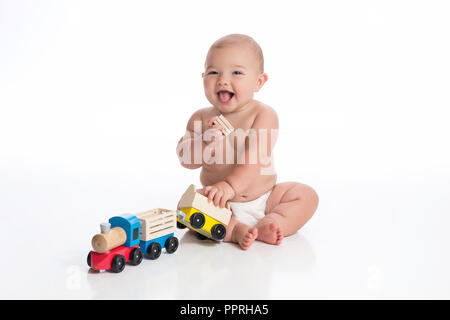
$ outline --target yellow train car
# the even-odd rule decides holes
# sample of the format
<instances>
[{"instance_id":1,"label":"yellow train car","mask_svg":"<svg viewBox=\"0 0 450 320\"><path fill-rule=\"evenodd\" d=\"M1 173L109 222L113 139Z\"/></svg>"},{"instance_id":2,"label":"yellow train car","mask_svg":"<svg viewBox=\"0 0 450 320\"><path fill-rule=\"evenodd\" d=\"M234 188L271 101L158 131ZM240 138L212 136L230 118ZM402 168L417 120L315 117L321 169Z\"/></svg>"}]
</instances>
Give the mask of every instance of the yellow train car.
<instances>
[{"instance_id":1,"label":"yellow train car","mask_svg":"<svg viewBox=\"0 0 450 320\"><path fill-rule=\"evenodd\" d=\"M183 228L188 227L201 235L200 238L204 237L219 241L224 240L226 233L226 227L229 223L232 213L228 203L226 208L217 207L204 196L196 191L196 188L194 184L190 185L181 198L178 204L177 217L177 228Z\"/></svg>"}]
</instances>

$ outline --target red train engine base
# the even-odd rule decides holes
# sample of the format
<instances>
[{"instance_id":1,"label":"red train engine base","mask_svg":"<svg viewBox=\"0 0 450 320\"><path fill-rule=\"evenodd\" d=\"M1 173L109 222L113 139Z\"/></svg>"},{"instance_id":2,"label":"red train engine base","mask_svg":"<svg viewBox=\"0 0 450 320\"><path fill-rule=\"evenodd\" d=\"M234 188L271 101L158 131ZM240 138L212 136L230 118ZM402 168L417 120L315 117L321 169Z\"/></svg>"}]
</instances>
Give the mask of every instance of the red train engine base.
<instances>
[{"instance_id":1,"label":"red train engine base","mask_svg":"<svg viewBox=\"0 0 450 320\"><path fill-rule=\"evenodd\" d=\"M132 247L120 246L113 249L108 252L104 253L98 253L94 251L90 252L87 258L87 262L90 267L94 270L111 270L117 273L121 272L125 267L126 263L130 263L132 265L138 265L142 262L144 255L138 244Z\"/></svg>"}]
</instances>

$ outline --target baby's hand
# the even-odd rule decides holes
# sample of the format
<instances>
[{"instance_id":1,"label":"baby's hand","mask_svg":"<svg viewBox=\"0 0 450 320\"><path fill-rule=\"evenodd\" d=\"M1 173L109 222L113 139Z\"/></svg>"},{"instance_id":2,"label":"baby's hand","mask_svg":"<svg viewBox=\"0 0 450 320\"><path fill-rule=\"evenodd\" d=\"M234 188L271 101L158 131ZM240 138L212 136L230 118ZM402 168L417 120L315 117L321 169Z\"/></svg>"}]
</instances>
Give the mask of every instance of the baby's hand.
<instances>
[{"instance_id":1,"label":"baby's hand","mask_svg":"<svg viewBox=\"0 0 450 320\"><path fill-rule=\"evenodd\" d=\"M227 201L230 199L234 198L235 194L235 193L232 187L225 181L221 181L211 186L206 186L203 191L205 196L207 196L209 202L213 201L215 206L225 207Z\"/></svg>"},{"instance_id":2,"label":"baby's hand","mask_svg":"<svg viewBox=\"0 0 450 320\"><path fill-rule=\"evenodd\" d=\"M218 116L213 116L208 122L208 129L215 129L220 131L222 135L225 135L223 131L222 125L221 127L217 122Z\"/></svg>"}]
</instances>

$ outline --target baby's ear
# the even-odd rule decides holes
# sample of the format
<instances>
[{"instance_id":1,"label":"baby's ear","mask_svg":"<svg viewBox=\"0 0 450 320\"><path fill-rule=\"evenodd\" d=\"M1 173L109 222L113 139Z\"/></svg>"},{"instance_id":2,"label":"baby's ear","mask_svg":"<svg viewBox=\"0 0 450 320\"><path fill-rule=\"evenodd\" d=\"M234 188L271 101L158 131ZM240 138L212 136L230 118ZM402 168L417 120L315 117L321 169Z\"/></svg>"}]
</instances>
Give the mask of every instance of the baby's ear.
<instances>
[{"instance_id":1,"label":"baby's ear","mask_svg":"<svg viewBox=\"0 0 450 320\"><path fill-rule=\"evenodd\" d=\"M256 87L255 92L258 92L263 86L267 81L268 79L268 75L266 73L262 73L258 78L257 82L257 86Z\"/></svg>"},{"instance_id":2,"label":"baby's ear","mask_svg":"<svg viewBox=\"0 0 450 320\"><path fill-rule=\"evenodd\" d=\"M204 78L205 74L203 72L202 74L202 78Z\"/></svg>"}]
</instances>

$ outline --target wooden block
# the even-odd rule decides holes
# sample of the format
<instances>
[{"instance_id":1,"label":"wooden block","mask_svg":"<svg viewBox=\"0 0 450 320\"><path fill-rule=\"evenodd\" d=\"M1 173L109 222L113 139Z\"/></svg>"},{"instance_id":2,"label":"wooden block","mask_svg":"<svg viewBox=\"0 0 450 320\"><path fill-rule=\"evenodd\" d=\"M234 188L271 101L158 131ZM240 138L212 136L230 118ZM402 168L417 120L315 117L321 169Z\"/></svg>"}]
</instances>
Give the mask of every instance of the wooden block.
<instances>
[{"instance_id":1,"label":"wooden block","mask_svg":"<svg viewBox=\"0 0 450 320\"><path fill-rule=\"evenodd\" d=\"M223 128L223 132L226 136L230 134L230 133L234 131L234 128L228 120L222 115L220 115L216 120L219 125Z\"/></svg>"}]
</instances>

